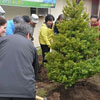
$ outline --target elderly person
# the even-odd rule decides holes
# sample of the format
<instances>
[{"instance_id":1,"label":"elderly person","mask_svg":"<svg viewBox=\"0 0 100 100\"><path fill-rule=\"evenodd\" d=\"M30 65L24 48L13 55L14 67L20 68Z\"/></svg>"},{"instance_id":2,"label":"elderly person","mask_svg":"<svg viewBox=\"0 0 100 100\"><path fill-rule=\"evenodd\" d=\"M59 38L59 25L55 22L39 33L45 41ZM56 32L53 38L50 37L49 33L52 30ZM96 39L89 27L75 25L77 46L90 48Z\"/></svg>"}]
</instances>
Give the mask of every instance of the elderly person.
<instances>
[{"instance_id":1,"label":"elderly person","mask_svg":"<svg viewBox=\"0 0 100 100\"><path fill-rule=\"evenodd\" d=\"M7 22L6 35L10 35L14 34L15 26L17 23L23 23L24 21L22 17L23 16L17 16L12 19L14 20L8 20Z\"/></svg>"},{"instance_id":2,"label":"elderly person","mask_svg":"<svg viewBox=\"0 0 100 100\"><path fill-rule=\"evenodd\" d=\"M31 25L33 29L33 33L34 33L34 28L36 27L36 23L37 24L39 19L37 15L36 14L32 14L30 18L30 25ZM32 39L33 35L32 33L31 37Z\"/></svg>"},{"instance_id":3,"label":"elderly person","mask_svg":"<svg viewBox=\"0 0 100 100\"><path fill-rule=\"evenodd\" d=\"M0 38L0 100L35 100L36 92L35 86L38 69L38 62L37 53L35 48L32 43L29 39L29 34L33 33L32 32L32 29L29 24L23 23L16 24L15 31L14 35L10 35L6 36Z\"/></svg>"},{"instance_id":4,"label":"elderly person","mask_svg":"<svg viewBox=\"0 0 100 100\"><path fill-rule=\"evenodd\" d=\"M36 14L32 14L30 17L26 15L22 16L22 17L26 23L30 24L34 29L35 27L38 22L38 16Z\"/></svg>"},{"instance_id":5,"label":"elderly person","mask_svg":"<svg viewBox=\"0 0 100 100\"><path fill-rule=\"evenodd\" d=\"M6 31L6 29L7 23L6 25L7 22L5 18L1 17L0 18L0 37L4 36Z\"/></svg>"},{"instance_id":6,"label":"elderly person","mask_svg":"<svg viewBox=\"0 0 100 100\"><path fill-rule=\"evenodd\" d=\"M33 33L31 35L30 33L31 40L33 40L33 36L34 30L35 27L38 22L38 16L36 14L32 14L30 17L26 15L22 16L22 17L27 24L30 24L33 29Z\"/></svg>"},{"instance_id":7,"label":"elderly person","mask_svg":"<svg viewBox=\"0 0 100 100\"><path fill-rule=\"evenodd\" d=\"M36 14L32 14L30 18L30 23L33 28L35 27L38 22L38 18L39 19L37 15Z\"/></svg>"}]
</instances>

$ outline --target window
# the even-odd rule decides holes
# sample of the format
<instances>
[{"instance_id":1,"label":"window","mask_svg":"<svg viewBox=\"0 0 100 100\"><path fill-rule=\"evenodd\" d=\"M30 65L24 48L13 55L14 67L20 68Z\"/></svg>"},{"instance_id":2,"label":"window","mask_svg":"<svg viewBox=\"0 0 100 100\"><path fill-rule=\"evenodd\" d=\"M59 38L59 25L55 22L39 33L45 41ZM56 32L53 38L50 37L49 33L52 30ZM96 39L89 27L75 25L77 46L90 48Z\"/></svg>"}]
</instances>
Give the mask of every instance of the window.
<instances>
[{"instance_id":1,"label":"window","mask_svg":"<svg viewBox=\"0 0 100 100\"><path fill-rule=\"evenodd\" d=\"M31 14L36 14L37 12L36 13L36 8L31 8Z\"/></svg>"},{"instance_id":2,"label":"window","mask_svg":"<svg viewBox=\"0 0 100 100\"><path fill-rule=\"evenodd\" d=\"M48 13L48 8L31 8L31 14L37 14L39 16L46 16Z\"/></svg>"}]
</instances>

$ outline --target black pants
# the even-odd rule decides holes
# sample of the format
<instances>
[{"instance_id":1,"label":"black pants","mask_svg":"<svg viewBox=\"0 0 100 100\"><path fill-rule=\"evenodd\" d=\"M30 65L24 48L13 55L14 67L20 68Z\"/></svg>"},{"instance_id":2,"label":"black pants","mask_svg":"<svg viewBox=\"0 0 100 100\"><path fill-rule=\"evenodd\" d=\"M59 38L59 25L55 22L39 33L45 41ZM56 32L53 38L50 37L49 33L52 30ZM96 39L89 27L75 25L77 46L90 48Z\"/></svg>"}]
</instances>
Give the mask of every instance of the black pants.
<instances>
[{"instance_id":1,"label":"black pants","mask_svg":"<svg viewBox=\"0 0 100 100\"><path fill-rule=\"evenodd\" d=\"M34 98L12 98L4 97L0 97L0 100L37 100Z\"/></svg>"},{"instance_id":2,"label":"black pants","mask_svg":"<svg viewBox=\"0 0 100 100\"><path fill-rule=\"evenodd\" d=\"M40 44L41 46L42 51L43 63L48 61L46 60L45 59L45 53L51 52L50 51L50 47L49 49L48 45L44 45Z\"/></svg>"}]
</instances>

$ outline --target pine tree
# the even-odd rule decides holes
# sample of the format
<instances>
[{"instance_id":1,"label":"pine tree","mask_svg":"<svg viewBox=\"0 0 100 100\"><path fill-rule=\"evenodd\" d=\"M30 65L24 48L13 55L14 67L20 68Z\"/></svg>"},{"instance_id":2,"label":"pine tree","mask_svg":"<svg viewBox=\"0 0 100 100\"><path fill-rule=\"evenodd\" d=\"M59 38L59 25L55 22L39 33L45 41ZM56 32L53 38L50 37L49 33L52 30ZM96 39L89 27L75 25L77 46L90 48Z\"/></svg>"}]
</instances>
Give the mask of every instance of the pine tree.
<instances>
[{"instance_id":1,"label":"pine tree","mask_svg":"<svg viewBox=\"0 0 100 100\"><path fill-rule=\"evenodd\" d=\"M69 87L73 85L76 82L86 78L90 77L99 72L100 72L100 40L97 41L96 39L98 38L99 34L97 28L91 28L89 25L89 18L88 14L84 11L83 1L82 1L78 4L76 4L75 0L71 0L73 1L71 3L70 0L66 0L66 5L63 9L64 19L61 24L60 22L57 27L58 27L60 33L58 35L54 35L53 40L53 42L51 46L52 50L53 51L49 53L46 55L46 59L49 61L46 64L47 72L48 70L48 75L51 80L55 82L58 82L65 85L65 87Z\"/></svg>"}]
</instances>

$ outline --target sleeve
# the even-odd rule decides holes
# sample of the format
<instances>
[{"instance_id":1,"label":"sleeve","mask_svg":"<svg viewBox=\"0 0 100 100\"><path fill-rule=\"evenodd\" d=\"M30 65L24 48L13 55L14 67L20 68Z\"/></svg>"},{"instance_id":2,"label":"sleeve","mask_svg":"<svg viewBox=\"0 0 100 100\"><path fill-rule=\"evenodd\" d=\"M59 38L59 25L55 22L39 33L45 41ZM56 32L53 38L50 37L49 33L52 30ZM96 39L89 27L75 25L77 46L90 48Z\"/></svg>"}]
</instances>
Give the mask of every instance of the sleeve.
<instances>
[{"instance_id":1,"label":"sleeve","mask_svg":"<svg viewBox=\"0 0 100 100\"><path fill-rule=\"evenodd\" d=\"M11 28L7 29L6 27L6 35L12 35L13 33L12 29Z\"/></svg>"},{"instance_id":2,"label":"sleeve","mask_svg":"<svg viewBox=\"0 0 100 100\"><path fill-rule=\"evenodd\" d=\"M38 59L37 50L35 48L35 53L34 58L33 65L35 73L35 78L37 81L38 76L39 64Z\"/></svg>"},{"instance_id":3,"label":"sleeve","mask_svg":"<svg viewBox=\"0 0 100 100\"><path fill-rule=\"evenodd\" d=\"M14 26L14 24L12 27L10 22L7 22L6 33L6 35L12 35L14 32L14 28L13 30Z\"/></svg>"},{"instance_id":4,"label":"sleeve","mask_svg":"<svg viewBox=\"0 0 100 100\"><path fill-rule=\"evenodd\" d=\"M54 31L57 35L59 32L56 24L58 23L55 23L54 27Z\"/></svg>"}]
</instances>

